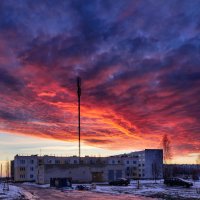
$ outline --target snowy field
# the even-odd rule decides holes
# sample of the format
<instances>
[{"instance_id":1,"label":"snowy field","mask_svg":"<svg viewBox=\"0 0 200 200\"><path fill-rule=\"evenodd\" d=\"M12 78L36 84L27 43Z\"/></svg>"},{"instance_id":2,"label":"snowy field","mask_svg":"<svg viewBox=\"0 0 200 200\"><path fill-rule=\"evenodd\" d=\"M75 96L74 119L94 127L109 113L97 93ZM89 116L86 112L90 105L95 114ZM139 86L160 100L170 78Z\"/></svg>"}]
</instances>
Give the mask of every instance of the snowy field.
<instances>
[{"instance_id":1,"label":"snowy field","mask_svg":"<svg viewBox=\"0 0 200 200\"><path fill-rule=\"evenodd\" d=\"M25 191L21 188L13 185L9 185L9 190L3 190L3 183L0 183L0 199L11 200L20 200L25 199L23 200L33 199L33 195L30 193L26 191Z\"/></svg>"},{"instance_id":2,"label":"snowy field","mask_svg":"<svg viewBox=\"0 0 200 200\"><path fill-rule=\"evenodd\" d=\"M92 189L91 192L101 194L109 194L122 196L125 195L134 196L138 196L138 199L142 199L141 196L146 197L151 197L157 199L183 200L200 200L200 181L192 183L195 184L191 188L179 187L169 187L164 185L162 180L155 183L152 181L146 181L142 180L144 181L140 181L140 186L138 190L137 186L137 182L133 180L129 186L110 186L105 183L96 185L96 189ZM54 194L56 190L49 187L49 184L45 185L39 185L32 183L23 183L16 186L12 185L9 186L9 191L2 191L2 185L0 185L0 199L6 199L10 200L12 199L16 200L29 199L39 199L36 194L39 190L41 192L46 190L48 193L54 190ZM62 191L67 194L73 193L72 194L76 191L64 190ZM92 186L89 184L84 184L90 188ZM77 184L73 184L74 189ZM33 190L30 188L34 188ZM25 189L22 188L27 188Z\"/></svg>"},{"instance_id":3,"label":"snowy field","mask_svg":"<svg viewBox=\"0 0 200 200\"><path fill-rule=\"evenodd\" d=\"M177 200L181 199L190 200L200 200L200 181L196 182L193 182L193 186L189 188L181 187L170 187L165 185L162 180L157 181L157 183L151 180L144 180L140 181L140 186L138 190L137 186L137 182L135 181L131 181L131 184L128 186L110 186L106 183L96 185L96 189L93 189L90 191L99 193L116 194L125 194L141 196L151 197L155 198ZM25 183L22 185L27 185L42 188L47 188L49 187L48 183L47 185L39 185L32 183ZM90 188L92 186L89 184L83 184L86 186ZM73 184L74 189L75 188L77 184Z\"/></svg>"},{"instance_id":4,"label":"snowy field","mask_svg":"<svg viewBox=\"0 0 200 200\"><path fill-rule=\"evenodd\" d=\"M151 180L142 180L144 181L140 181L140 186L138 190L137 186L137 182L133 180L129 186L97 186L96 190L93 190L97 192L110 193L115 194L113 193L123 194L121 193L128 194L132 194L142 196L152 197L164 199L179 199L196 200L200 200L200 193L198 193L198 191L200 192L200 181L192 183L194 184L191 188L179 187L172 187L166 186L163 182L163 180L155 182Z\"/></svg>"}]
</instances>

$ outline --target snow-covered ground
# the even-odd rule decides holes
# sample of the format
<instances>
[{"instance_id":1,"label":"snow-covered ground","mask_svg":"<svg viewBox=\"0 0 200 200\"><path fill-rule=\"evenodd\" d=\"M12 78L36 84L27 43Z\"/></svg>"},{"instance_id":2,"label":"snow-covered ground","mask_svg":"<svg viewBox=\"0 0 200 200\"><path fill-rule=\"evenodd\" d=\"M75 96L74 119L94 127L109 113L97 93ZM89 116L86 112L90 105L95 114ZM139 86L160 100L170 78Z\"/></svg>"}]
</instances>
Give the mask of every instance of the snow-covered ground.
<instances>
[{"instance_id":1,"label":"snow-covered ground","mask_svg":"<svg viewBox=\"0 0 200 200\"><path fill-rule=\"evenodd\" d=\"M29 182L25 182L21 184L23 185L32 186L40 188L49 188L50 186L50 184L44 184L42 185L34 183Z\"/></svg>"},{"instance_id":2,"label":"snow-covered ground","mask_svg":"<svg viewBox=\"0 0 200 200\"><path fill-rule=\"evenodd\" d=\"M197 193L198 191L200 192L200 181L196 182L193 182L193 186L189 188L181 187L171 187L164 185L163 180L159 180L156 184L153 180L141 180L139 190L137 187L137 182L132 180L129 186L110 186L106 183L100 184L96 184L96 189L92 189L91 191L100 193L117 194L125 194L142 196L158 198L165 199L179 199L196 200L200 200L200 193ZM23 183L23 185L27 185L35 187L44 188L50 188L49 184L45 185L39 185L32 183ZM91 184L83 184L89 188L91 187ZM77 188L75 187L79 184L73 184L73 188Z\"/></svg>"},{"instance_id":3,"label":"snow-covered ground","mask_svg":"<svg viewBox=\"0 0 200 200\"><path fill-rule=\"evenodd\" d=\"M198 182L193 182L194 186L190 188L180 187L170 187L166 186L163 184L163 180L159 181L156 182L158 183L154 183L154 181L148 180L142 180L144 181L140 181L140 186L138 190L137 186L137 182L133 180L129 186L97 186L96 190L93 190L97 192L109 193L128 194L132 194L142 196L154 197L158 198L171 199L186 199L191 200L195 199L196 200L200 200L200 193L197 192L200 190L200 181Z\"/></svg>"},{"instance_id":4,"label":"snow-covered ground","mask_svg":"<svg viewBox=\"0 0 200 200\"><path fill-rule=\"evenodd\" d=\"M163 180L155 182L151 180L144 180L140 181L140 186L138 190L137 186L137 182L133 180L129 186L110 186L107 184L97 184L95 189L90 190L93 192L101 193L116 194L125 194L141 196L152 197L162 199L181 200L185 199L186 200L200 200L200 181L192 183L194 184L191 188L179 187L169 187L165 185L164 186ZM42 189L48 189L48 191L51 191L49 184L45 185L38 185L34 183L25 183L15 186L13 185L9 185L10 189L11 190L3 192L1 186L0 189L0 199L5 199L9 200L13 199L18 200L25 199L23 200L34 199L38 199L36 194L32 194L38 191ZM25 187L26 189L26 186L35 188L32 193L26 191L30 191L32 190L30 190L25 191L25 190L20 187ZM90 188L92 186L89 184L84 184ZM74 189L75 188L77 184L73 184Z\"/></svg>"},{"instance_id":5,"label":"snow-covered ground","mask_svg":"<svg viewBox=\"0 0 200 200\"><path fill-rule=\"evenodd\" d=\"M9 184L9 190L3 190L3 183L0 183L0 199L11 200L19 200L23 199L25 200L34 199L34 196L30 193L26 191L25 192L22 188L12 185Z\"/></svg>"}]
</instances>

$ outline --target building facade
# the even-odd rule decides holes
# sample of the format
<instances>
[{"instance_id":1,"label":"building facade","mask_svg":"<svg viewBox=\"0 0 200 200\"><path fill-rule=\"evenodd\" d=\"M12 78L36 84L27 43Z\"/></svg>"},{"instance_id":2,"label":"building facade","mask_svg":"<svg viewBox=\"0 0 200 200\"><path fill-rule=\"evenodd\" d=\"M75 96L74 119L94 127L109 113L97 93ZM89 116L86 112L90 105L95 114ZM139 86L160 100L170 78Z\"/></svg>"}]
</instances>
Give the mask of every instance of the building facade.
<instances>
[{"instance_id":1,"label":"building facade","mask_svg":"<svg viewBox=\"0 0 200 200\"><path fill-rule=\"evenodd\" d=\"M132 153L113 156L105 157L91 157L87 156L83 157L79 160L77 156L66 157L46 156L39 156L35 155L27 156L22 156L16 155L14 159L13 172L13 178L15 182L33 181L42 184L49 183L51 178L72 178L72 182L106 182L114 180L123 177L131 179L152 179L156 178L159 179L163 177L163 151L160 149L145 149L144 151L132 152Z\"/></svg>"},{"instance_id":2,"label":"building facade","mask_svg":"<svg viewBox=\"0 0 200 200\"><path fill-rule=\"evenodd\" d=\"M45 184L49 183L51 178L71 178L73 183L82 183L101 182L106 182L117 179L118 178L124 177L123 165L117 165L95 164L80 164L74 165L62 164L64 165L56 164L45 164L47 165L43 165L39 166L39 169L38 180L35 181L40 184Z\"/></svg>"},{"instance_id":3,"label":"building facade","mask_svg":"<svg viewBox=\"0 0 200 200\"><path fill-rule=\"evenodd\" d=\"M19 155L15 156L14 163L13 168L14 166L14 171L12 168L11 171L13 171L14 179L14 181L21 182L28 181L33 182L35 181L37 177L38 167L38 157L37 155L25 156L17 156Z\"/></svg>"}]
</instances>

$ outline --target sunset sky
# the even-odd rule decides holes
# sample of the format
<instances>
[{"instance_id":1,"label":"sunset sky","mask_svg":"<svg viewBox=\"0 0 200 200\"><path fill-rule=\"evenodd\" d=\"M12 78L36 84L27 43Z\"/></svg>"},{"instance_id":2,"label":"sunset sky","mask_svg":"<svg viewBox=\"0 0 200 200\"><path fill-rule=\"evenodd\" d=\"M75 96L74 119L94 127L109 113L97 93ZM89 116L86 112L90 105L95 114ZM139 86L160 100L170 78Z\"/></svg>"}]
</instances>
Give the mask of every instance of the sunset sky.
<instances>
[{"instance_id":1,"label":"sunset sky","mask_svg":"<svg viewBox=\"0 0 200 200\"><path fill-rule=\"evenodd\" d=\"M101 0L43 0L0 0L0 160L13 159L14 154L40 154L73 155L78 154L76 77L80 76L82 80L81 113L81 132L83 155L110 155L149 148L161 148L161 140L165 133L171 141L174 163L195 163L197 156L200 152L200 1L178 0Z\"/></svg>"}]
</instances>

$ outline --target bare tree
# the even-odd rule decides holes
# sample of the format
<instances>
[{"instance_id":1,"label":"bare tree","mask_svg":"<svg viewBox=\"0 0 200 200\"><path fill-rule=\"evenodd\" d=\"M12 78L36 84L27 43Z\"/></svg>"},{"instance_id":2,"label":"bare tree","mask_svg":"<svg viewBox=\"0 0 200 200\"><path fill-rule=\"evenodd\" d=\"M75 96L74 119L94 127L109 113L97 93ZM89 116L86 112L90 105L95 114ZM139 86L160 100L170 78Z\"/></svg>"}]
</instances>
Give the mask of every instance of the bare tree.
<instances>
[{"instance_id":1,"label":"bare tree","mask_svg":"<svg viewBox=\"0 0 200 200\"><path fill-rule=\"evenodd\" d=\"M200 153L197 157L196 162L196 164L200 164Z\"/></svg>"},{"instance_id":2,"label":"bare tree","mask_svg":"<svg viewBox=\"0 0 200 200\"><path fill-rule=\"evenodd\" d=\"M165 134L163 137L162 141L163 151L164 164L166 164L172 159L171 144L171 143L167 135Z\"/></svg>"}]
</instances>

